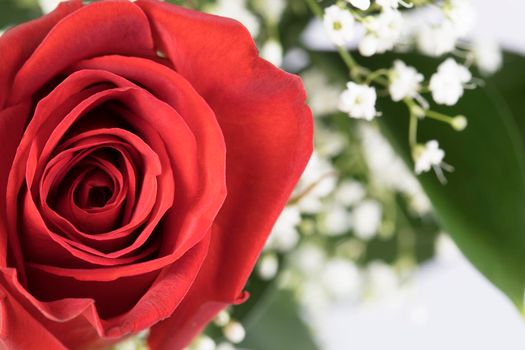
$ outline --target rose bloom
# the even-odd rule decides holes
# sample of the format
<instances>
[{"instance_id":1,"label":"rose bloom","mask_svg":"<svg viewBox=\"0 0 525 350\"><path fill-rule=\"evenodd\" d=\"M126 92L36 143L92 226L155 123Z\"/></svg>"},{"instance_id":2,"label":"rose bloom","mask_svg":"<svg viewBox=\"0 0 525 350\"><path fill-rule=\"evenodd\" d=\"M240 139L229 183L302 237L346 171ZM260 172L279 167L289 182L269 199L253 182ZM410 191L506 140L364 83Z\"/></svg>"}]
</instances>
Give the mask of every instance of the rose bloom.
<instances>
[{"instance_id":1,"label":"rose bloom","mask_svg":"<svg viewBox=\"0 0 525 350\"><path fill-rule=\"evenodd\" d=\"M9 30L0 38L0 137L2 144L0 166L0 347L11 349L93 349L108 346L123 338L151 327L148 342L152 349L181 350L224 307L244 301L247 295L243 288L274 222L282 210L312 151L312 122L301 81L260 58L247 30L236 21L197 12L153 0L125 1L102 1L83 6L80 0L63 3L51 14Z\"/></svg>"}]
</instances>

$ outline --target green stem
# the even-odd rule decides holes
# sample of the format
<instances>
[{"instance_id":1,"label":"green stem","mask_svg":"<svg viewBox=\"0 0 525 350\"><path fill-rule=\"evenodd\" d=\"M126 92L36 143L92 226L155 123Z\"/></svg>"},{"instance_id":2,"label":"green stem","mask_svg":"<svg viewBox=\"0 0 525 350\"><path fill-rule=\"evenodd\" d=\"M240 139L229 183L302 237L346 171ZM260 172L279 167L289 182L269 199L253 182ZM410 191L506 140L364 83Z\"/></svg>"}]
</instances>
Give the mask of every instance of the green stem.
<instances>
[{"instance_id":1,"label":"green stem","mask_svg":"<svg viewBox=\"0 0 525 350\"><path fill-rule=\"evenodd\" d=\"M453 120L454 118L449 116L435 111L430 110L426 110L428 111L425 111L425 116L429 118L443 122L444 122L451 125L453 124Z\"/></svg>"},{"instance_id":2,"label":"green stem","mask_svg":"<svg viewBox=\"0 0 525 350\"><path fill-rule=\"evenodd\" d=\"M409 128L409 144L412 148L416 146L417 144L417 132L418 120L417 116L413 113L411 111L410 115Z\"/></svg>"},{"instance_id":3,"label":"green stem","mask_svg":"<svg viewBox=\"0 0 525 350\"><path fill-rule=\"evenodd\" d=\"M339 53L344 62L350 70L351 72L359 69L359 65L356 62L352 56L344 47L340 46L336 46Z\"/></svg>"},{"instance_id":4,"label":"green stem","mask_svg":"<svg viewBox=\"0 0 525 350\"><path fill-rule=\"evenodd\" d=\"M317 0L306 0L307 3L313 13L317 16L321 18L323 18L323 11L321 7L316 1Z\"/></svg>"},{"instance_id":5,"label":"green stem","mask_svg":"<svg viewBox=\"0 0 525 350\"><path fill-rule=\"evenodd\" d=\"M383 76L388 76L390 72L390 70L385 68L386 69L380 69L373 72L369 74L366 80L366 83L369 84L373 81L375 81L381 84L384 82L389 83L385 80L380 78Z\"/></svg>"},{"instance_id":6,"label":"green stem","mask_svg":"<svg viewBox=\"0 0 525 350\"><path fill-rule=\"evenodd\" d=\"M418 117L415 111L416 105L413 99L407 98L405 98L404 101L407 106L410 115L409 118L409 144L412 149L417 145L417 135L418 121Z\"/></svg>"}]
</instances>

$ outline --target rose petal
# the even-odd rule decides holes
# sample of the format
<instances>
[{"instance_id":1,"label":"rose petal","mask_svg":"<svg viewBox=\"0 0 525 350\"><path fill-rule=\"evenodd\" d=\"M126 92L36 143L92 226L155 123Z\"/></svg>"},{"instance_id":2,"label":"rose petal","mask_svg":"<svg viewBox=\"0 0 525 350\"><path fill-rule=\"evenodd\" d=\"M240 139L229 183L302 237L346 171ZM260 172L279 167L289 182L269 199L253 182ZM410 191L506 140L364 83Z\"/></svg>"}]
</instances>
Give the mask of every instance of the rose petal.
<instances>
[{"instance_id":1,"label":"rose petal","mask_svg":"<svg viewBox=\"0 0 525 350\"><path fill-rule=\"evenodd\" d=\"M26 23L17 26L9 30L0 37L0 67L0 107L4 108L6 105L6 101L11 92L11 84L18 70L37 47L52 28L63 18L78 9L82 6L82 0L73 0L66 3L61 3L56 10L47 15Z\"/></svg>"},{"instance_id":2,"label":"rose petal","mask_svg":"<svg viewBox=\"0 0 525 350\"><path fill-rule=\"evenodd\" d=\"M33 94L54 76L70 65L84 58L107 54L120 54L134 56L153 56L154 53L150 27L147 19L137 6L130 2L107 1L94 3L89 6L85 6L72 13L55 25L33 53L25 62L18 72L10 89L10 104L15 103Z\"/></svg>"}]
</instances>

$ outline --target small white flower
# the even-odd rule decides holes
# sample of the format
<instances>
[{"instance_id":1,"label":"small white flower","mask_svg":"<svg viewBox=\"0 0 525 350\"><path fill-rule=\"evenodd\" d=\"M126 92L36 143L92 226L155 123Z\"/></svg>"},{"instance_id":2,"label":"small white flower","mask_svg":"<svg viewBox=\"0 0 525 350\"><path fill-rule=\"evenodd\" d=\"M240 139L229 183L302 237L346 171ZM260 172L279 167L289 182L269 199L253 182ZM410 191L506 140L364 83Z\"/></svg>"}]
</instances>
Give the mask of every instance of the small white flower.
<instances>
[{"instance_id":1,"label":"small white flower","mask_svg":"<svg viewBox=\"0 0 525 350\"><path fill-rule=\"evenodd\" d=\"M439 25L435 26L426 25L419 29L417 39L418 47L424 54L437 57L454 50L458 37L453 24L449 21L445 21Z\"/></svg>"},{"instance_id":2,"label":"small white flower","mask_svg":"<svg viewBox=\"0 0 525 350\"><path fill-rule=\"evenodd\" d=\"M476 20L476 10L471 0L450 0L444 7L444 11L450 20L454 27L458 36L464 36L470 33L474 27Z\"/></svg>"},{"instance_id":3,"label":"small white flower","mask_svg":"<svg viewBox=\"0 0 525 350\"><path fill-rule=\"evenodd\" d=\"M368 16L364 22L367 32L360 44L359 47L361 53L366 56L370 56L376 53L383 53L393 48L401 37L404 22L401 13L396 10L388 10L390 11L385 11L376 16Z\"/></svg>"},{"instance_id":4,"label":"small white flower","mask_svg":"<svg viewBox=\"0 0 525 350\"><path fill-rule=\"evenodd\" d=\"M139 346L137 339L133 337L130 338L117 344L113 349L116 350L136 350L140 347Z\"/></svg>"},{"instance_id":5,"label":"small white flower","mask_svg":"<svg viewBox=\"0 0 525 350\"><path fill-rule=\"evenodd\" d=\"M257 273L264 280L270 280L274 278L277 274L279 266L279 262L276 254L264 254L262 258L259 260Z\"/></svg>"},{"instance_id":6,"label":"small white flower","mask_svg":"<svg viewBox=\"0 0 525 350\"><path fill-rule=\"evenodd\" d=\"M360 85L350 81L347 85L347 89L340 95L339 104L339 109L347 114L352 118L370 120L374 119L378 114L375 107L377 96L376 91L374 88L367 85Z\"/></svg>"},{"instance_id":7,"label":"small white flower","mask_svg":"<svg viewBox=\"0 0 525 350\"><path fill-rule=\"evenodd\" d=\"M213 339L212 339L208 336L204 335L200 335L192 346L192 350L214 350L216 349L216 345Z\"/></svg>"},{"instance_id":8,"label":"small white flower","mask_svg":"<svg viewBox=\"0 0 525 350\"><path fill-rule=\"evenodd\" d=\"M359 291L361 284L361 278L359 270L353 262L340 258L333 258L326 263L321 276L321 282L328 292L331 295L336 298L342 298L355 297Z\"/></svg>"},{"instance_id":9,"label":"small white flower","mask_svg":"<svg viewBox=\"0 0 525 350\"><path fill-rule=\"evenodd\" d=\"M293 253L292 258L292 262L294 266L296 266L299 271L306 274L318 273L321 268L326 260L326 253L320 246L310 243L306 243L308 244L303 244Z\"/></svg>"},{"instance_id":10,"label":"small white flower","mask_svg":"<svg viewBox=\"0 0 525 350\"><path fill-rule=\"evenodd\" d=\"M343 206L336 203L332 203L332 205L326 207L326 211L319 222L322 233L328 236L339 236L344 234L350 229L351 225L351 218L350 214L347 209Z\"/></svg>"},{"instance_id":11,"label":"small white flower","mask_svg":"<svg viewBox=\"0 0 525 350\"><path fill-rule=\"evenodd\" d=\"M278 67L282 65L283 59L283 49L280 43L274 39L269 39L263 46L260 53L261 57L265 59L273 64Z\"/></svg>"},{"instance_id":12,"label":"small white flower","mask_svg":"<svg viewBox=\"0 0 525 350\"><path fill-rule=\"evenodd\" d=\"M370 294L372 298L386 299L391 298L399 291L399 279L395 271L391 266L379 261L374 261L368 265L367 272L367 280Z\"/></svg>"},{"instance_id":13,"label":"small white flower","mask_svg":"<svg viewBox=\"0 0 525 350\"><path fill-rule=\"evenodd\" d=\"M391 72L389 91L393 100L398 102L406 97L415 97L420 89L420 85L424 78L415 68L408 66L400 60L395 60L393 68Z\"/></svg>"},{"instance_id":14,"label":"small white flower","mask_svg":"<svg viewBox=\"0 0 525 350\"><path fill-rule=\"evenodd\" d=\"M335 200L339 203L346 206L350 206L354 205L363 199L366 194L366 190L364 186L359 182L351 180L346 180L340 184L335 193Z\"/></svg>"},{"instance_id":15,"label":"small white flower","mask_svg":"<svg viewBox=\"0 0 525 350\"><path fill-rule=\"evenodd\" d=\"M439 235L435 243L435 251L437 258L445 262L456 262L462 257L461 253L459 249L451 238L447 234L442 232Z\"/></svg>"},{"instance_id":16,"label":"small white flower","mask_svg":"<svg viewBox=\"0 0 525 350\"><path fill-rule=\"evenodd\" d=\"M424 146L420 146L420 148L416 150L415 155L415 170L416 174L421 174L421 173L430 171L433 168L440 168L443 162L445 156L445 152L439 148L439 144L436 140L432 140L427 142Z\"/></svg>"},{"instance_id":17,"label":"small white flower","mask_svg":"<svg viewBox=\"0 0 525 350\"><path fill-rule=\"evenodd\" d=\"M370 6L370 0L345 0L348 2L353 6L361 10L367 10Z\"/></svg>"},{"instance_id":18,"label":"small white flower","mask_svg":"<svg viewBox=\"0 0 525 350\"><path fill-rule=\"evenodd\" d=\"M382 208L380 203L375 200L369 199L361 202L355 207L352 213L352 221L354 233L356 236L364 240L368 240L376 236L380 226L382 217Z\"/></svg>"},{"instance_id":19,"label":"small white flower","mask_svg":"<svg viewBox=\"0 0 525 350\"><path fill-rule=\"evenodd\" d=\"M452 106L458 102L459 98L463 95L465 84L469 82L472 78L470 71L465 66L458 64L453 58L449 58L439 66L437 71L431 78L429 87L432 93L433 98L436 103Z\"/></svg>"},{"instance_id":20,"label":"small white flower","mask_svg":"<svg viewBox=\"0 0 525 350\"><path fill-rule=\"evenodd\" d=\"M300 222L301 218L299 210L297 206L287 206L283 211L274 226L265 248L276 250L282 252L286 252L292 250L297 244L300 238L299 234L296 227Z\"/></svg>"},{"instance_id":21,"label":"small white flower","mask_svg":"<svg viewBox=\"0 0 525 350\"><path fill-rule=\"evenodd\" d=\"M474 55L474 59L478 67L482 73L487 75L495 73L502 66L503 60L503 56L502 51L500 47L496 41L485 38L479 38L474 43L474 47L473 51Z\"/></svg>"},{"instance_id":22,"label":"small white flower","mask_svg":"<svg viewBox=\"0 0 525 350\"><path fill-rule=\"evenodd\" d=\"M229 323L231 318L229 312L225 310L223 310L218 313L213 322L214 322L214 324L220 327L224 327L225 326Z\"/></svg>"},{"instance_id":23,"label":"small white flower","mask_svg":"<svg viewBox=\"0 0 525 350\"><path fill-rule=\"evenodd\" d=\"M221 343L217 345L216 350L236 350L234 346L231 343L227 342L221 342Z\"/></svg>"},{"instance_id":24,"label":"small white flower","mask_svg":"<svg viewBox=\"0 0 525 350\"><path fill-rule=\"evenodd\" d=\"M324 20L324 25L327 32L330 38L334 44L339 45L344 45L348 43L353 39L355 32L355 27L354 29L355 22L354 18L350 12L341 8L336 5L332 5L325 9Z\"/></svg>"},{"instance_id":25,"label":"small white flower","mask_svg":"<svg viewBox=\"0 0 525 350\"><path fill-rule=\"evenodd\" d=\"M223 328L223 333L226 339L235 344L237 344L243 341L245 337L246 333L245 329L244 328L239 322L235 321L231 321L230 323Z\"/></svg>"}]
</instances>

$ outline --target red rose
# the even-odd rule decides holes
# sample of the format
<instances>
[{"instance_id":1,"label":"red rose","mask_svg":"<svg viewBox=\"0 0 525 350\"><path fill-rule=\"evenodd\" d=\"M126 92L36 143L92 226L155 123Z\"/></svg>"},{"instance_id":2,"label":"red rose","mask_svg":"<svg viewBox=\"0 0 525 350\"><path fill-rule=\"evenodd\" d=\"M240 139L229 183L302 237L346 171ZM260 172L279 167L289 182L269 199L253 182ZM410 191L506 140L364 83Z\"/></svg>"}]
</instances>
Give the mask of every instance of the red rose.
<instances>
[{"instance_id":1,"label":"red rose","mask_svg":"<svg viewBox=\"0 0 525 350\"><path fill-rule=\"evenodd\" d=\"M152 0L126 1L104 1L85 6L78 0L62 4L51 14L8 31L0 38L0 138L3 146L0 161L0 344L9 349L79 349L106 346L125 336L152 327L149 342L153 349L180 349L186 345L220 309L243 300L243 287L273 224L285 204L310 155L312 144L312 119L299 78L283 72L258 57L253 41L243 26L232 20L200 13Z\"/></svg>"}]
</instances>

